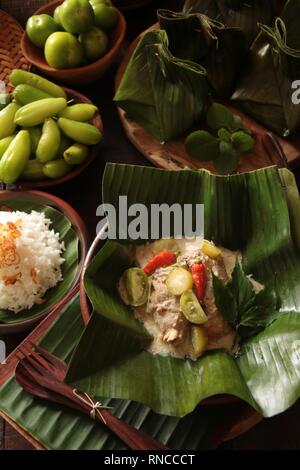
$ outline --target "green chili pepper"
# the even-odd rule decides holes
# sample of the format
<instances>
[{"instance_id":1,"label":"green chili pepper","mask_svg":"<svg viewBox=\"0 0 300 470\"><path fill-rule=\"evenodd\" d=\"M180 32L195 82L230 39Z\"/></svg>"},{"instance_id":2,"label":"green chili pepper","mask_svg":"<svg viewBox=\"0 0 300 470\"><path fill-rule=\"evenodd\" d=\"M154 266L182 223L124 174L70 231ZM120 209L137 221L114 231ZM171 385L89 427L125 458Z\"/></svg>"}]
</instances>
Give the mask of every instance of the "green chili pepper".
<instances>
[{"instance_id":1,"label":"green chili pepper","mask_svg":"<svg viewBox=\"0 0 300 470\"><path fill-rule=\"evenodd\" d=\"M16 87L13 93L13 95L18 104L24 105L43 99L49 98L53 97L49 94L30 85L25 84L21 84Z\"/></svg>"},{"instance_id":2,"label":"green chili pepper","mask_svg":"<svg viewBox=\"0 0 300 470\"><path fill-rule=\"evenodd\" d=\"M57 155L60 144L60 132L58 127L56 123L53 119L49 118L45 120L42 131L42 135L39 141L36 151L36 156L39 161L43 163L50 162L48 161L54 160Z\"/></svg>"},{"instance_id":3,"label":"green chili pepper","mask_svg":"<svg viewBox=\"0 0 300 470\"><path fill-rule=\"evenodd\" d=\"M44 165L43 166L43 171L44 175L51 179L60 178L64 176L71 171L71 166L66 163L64 159L59 159L48 162Z\"/></svg>"},{"instance_id":4,"label":"green chili pepper","mask_svg":"<svg viewBox=\"0 0 300 470\"><path fill-rule=\"evenodd\" d=\"M38 88L38 89L47 93L53 97L60 98L67 98L66 94L63 89L59 86L48 80L36 74L19 69L14 69L10 76L10 81L15 87L21 84L26 84Z\"/></svg>"},{"instance_id":5,"label":"green chili pepper","mask_svg":"<svg viewBox=\"0 0 300 470\"><path fill-rule=\"evenodd\" d=\"M95 106L91 104L84 103L81 103L70 106L69 106L63 110L60 114L60 117L62 117L76 121L82 122L86 122L92 120L95 116L98 110L99 109Z\"/></svg>"},{"instance_id":6,"label":"green chili pepper","mask_svg":"<svg viewBox=\"0 0 300 470\"><path fill-rule=\"evenodd\" d=\"M10 144L0 161L0 180L7 184L11 184L17 181L23 172L28 162L30 157L31 147L30 136L28 131L22 130L16 136Z\"/></svg>"},{"instance_id":7,"label":"green chili pepper","mask_svg":"<svg viewBox=\"0 0 300 470\"><path fill-rule=\"evenodd\" d=\"M16 103L11 103L5 107L1 112L0 110L0 139L10 136L15 132L16 128L16 124L14 120L19 107Z\"/></svg>"},{"instance_id":8,"label":"green chili pepper","mask_svg":"<svg viewBox=\"0 0 300 470\"><path fill-rule=\"evenodd\" d=\"M33 127L42 124L44 120L57 114L65 108L67 104L66 100L63 98L48 98L44 99L30 103L24 106L17 111L15 117L15 123L21 126L29 127Z\"/></svg>"},{"instance_id":9,"label":"green chili pepper","mask_svg":"<svg viewBox=\"0 0 300 470\"><path fill-rule=\"evenodd\" d=\"M83 163L87 158L89 153L89 149L86 145L76 143L70 147L65 151L63 155L66 162L70 165L79 165Z\"/></svg>"},{"instance_id":10,"label":"green chili pepper","mask_svg":"<svg viewBox=\"0 0 300 470\"><path fill-rule=\"evenodd\" d=\"M43 166L44 166L41 162L36 159L32 159L34 160L29 160L21 176L21 179L32 181L41 181L45 179L45 175L43 171Z\"/></svg>"},{"instance_id":11,"label":"green chili pepper","mask_svg":"<svg viewBox=\"0 0 300 470\"><path fill-rule=\"evenodd\" d=\"M58 125L64 134L73 140L85 145L95 145L99 143L102 139L102 134L99 129L94 126L90 124L67 119L65 118L59 118Z\"/></svg>"},{"instance_id":12,"label":"green chili pepper","mask_svg":"<svg viewBox=\"0 0 300 470\"><path fill-rule=\"evenodd\" d=\"M14 134L13 136L9 136L0 140L0 160L9 146L10 144L13 140L15 136Z\"/></svg>"}]
</instances>

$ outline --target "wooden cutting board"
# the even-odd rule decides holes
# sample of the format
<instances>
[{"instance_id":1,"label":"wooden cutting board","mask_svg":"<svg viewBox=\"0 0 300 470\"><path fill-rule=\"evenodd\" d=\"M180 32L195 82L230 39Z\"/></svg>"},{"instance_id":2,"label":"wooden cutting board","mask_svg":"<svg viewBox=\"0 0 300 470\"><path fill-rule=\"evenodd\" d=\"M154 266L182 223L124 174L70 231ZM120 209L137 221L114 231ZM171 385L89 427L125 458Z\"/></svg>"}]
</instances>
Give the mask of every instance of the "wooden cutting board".
<instances>
[{"instance_id":1,"label":"wooden cutting board","mask_svg":"<svg viewBox=\"0 0 300 470\"><path fill-rule=\"evenodd\" d=\"M158 141L148 132L136 122L132 120L128 114L120 108L118 108L121 121L128 138L141 153L156 166L166 169L175 169L187 167L193 169L203 168L211 171L217 173L211 162L198 162L192 159L185 150L184 143L186 135L163 144ZM269 130L258 123L235 107L227 104L230 110L241 117L244 125L252 131L256 139L256 143L251 153L242 155L239 162L238 172L243 173L272 165L275 161L270 159L263 146L262 142L262 138ZM279 142L287 159L288 163L292 168L300 164L300 137L296 136L288 140L278 137ZM142 35L139 35L131 44L127 50L117 72L116 79L116 90L120 82L130 59ZM152 26L149 30L158 28L158 24Z\"/></svg>"}]
</instances>

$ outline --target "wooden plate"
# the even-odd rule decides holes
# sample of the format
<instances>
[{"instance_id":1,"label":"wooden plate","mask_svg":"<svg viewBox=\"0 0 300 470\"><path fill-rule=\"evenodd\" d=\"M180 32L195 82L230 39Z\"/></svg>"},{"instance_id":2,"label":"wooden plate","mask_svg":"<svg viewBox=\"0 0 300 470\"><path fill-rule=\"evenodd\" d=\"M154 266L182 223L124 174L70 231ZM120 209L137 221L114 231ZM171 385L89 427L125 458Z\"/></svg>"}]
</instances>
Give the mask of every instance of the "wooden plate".
<instances>
[{"instance_id":1,"label":"wooden plate","mask_svg":"<svg viewBox=\"0 0 300 470\"><path fill-rule=\"evenodd\" d=\"M216 406L227 405L235 407L238 407L238 420L233 415L233 420L228 424L223 440L230 440L246 432L252 428L262 420L262 416L246 403L234 396L228 395L221 395L212 397L201 402L201 405L206 406ZM92 308L84 288L84 279L86 271L92 260L101 248L105 242L102 235L106 232L107 227L105 226L97 235L88 252L85 260L81 275L80 286L80 301L82 317L85 325L87 325L90 319L92 312Z\"/></svg>"},{"instance_id":2,"label":"wooden plate","mask_svg":"<svg viewBox=\"0 0 300 470\"><path fill-rule=\"evenodd\" d=\"M118 107L118 109L121 121L128 138L141 153L156 166L166 169L177 169L187 167L193 169L204 168L216 174L216 170L211 162L198 162L190 158L186 152L184 146L185 136L168 142L165 144L160 144L153 136L137 123L131 119L125 111ZM252 153L242 155L239 162L238 173L246 172L273 165L275 161L271 161L264 148L262 142L262 138L268 130L235 107L230 105L229 109L242 118L243 122L247 128L251 129L256 139L256 143ZM289 164L293 167L299 164L300 156L300 137L294 137L288 140L278 137L278 140L281 145ZM131 43L127 50L117 72L116 79L116 90L120 82L130 59L143 33ZM152 26L149 30L158 28L158 24Z\"/></svg>"}]
</instances>

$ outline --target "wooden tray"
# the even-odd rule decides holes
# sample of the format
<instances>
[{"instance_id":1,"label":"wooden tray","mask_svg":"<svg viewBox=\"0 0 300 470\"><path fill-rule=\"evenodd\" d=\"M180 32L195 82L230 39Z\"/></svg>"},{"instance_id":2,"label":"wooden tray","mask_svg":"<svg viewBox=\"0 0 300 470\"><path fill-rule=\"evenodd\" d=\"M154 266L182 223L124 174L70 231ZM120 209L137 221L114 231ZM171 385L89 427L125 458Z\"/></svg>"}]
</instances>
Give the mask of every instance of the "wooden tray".
<instances>
[{"instance_id":1,"label":"wooden tray","mask_svg":"<svg viewBox=\"0 0 300 470\"><path fill-rule=\"evenodd\" d=\"M13 69L18 68L26 70L30 70L30 64L23 56L20 43L24 32L22 28L16 20L4 11L0 10L0 80L5 83L7 91L11 91L13 89L9 84L9 76ZM2 93L4 90L1 90Z\"/></svg>"},{"instance_id":2,"label":"wooden tray","mask_svg":"<svg viewBox=\"0 0 300 470\"><path fill-rule=\"evenodd\" d=\"M165 144L160 144L153 136L137 123L131 119L125 111L118 107L118 109L121 121L128 138L141 153L156 166L166 169L177 169L187 167L193 169L204 168L216 174L216 170L211 162L199 162L192 160L186 152L184 146L185 136L168 142ZM238 169L238 173L246 172L273 165L275 161L271 161L264 148L262 142L262 138L268 130L251 118L230 104L229 109L242 118L243 122L247 128L251 129L256 139L256 143L252 152L241 156ZM300 137L295 137L288 140L278 137L278 140L281 145L290 166L293 167L299 165L300 157ZM127 50L117 72L116 79L116 90L120 82L130 59L143 33L142 32L131 44ZM159 28L157 23L146 31Z\"/></svg>"}]
</instances>

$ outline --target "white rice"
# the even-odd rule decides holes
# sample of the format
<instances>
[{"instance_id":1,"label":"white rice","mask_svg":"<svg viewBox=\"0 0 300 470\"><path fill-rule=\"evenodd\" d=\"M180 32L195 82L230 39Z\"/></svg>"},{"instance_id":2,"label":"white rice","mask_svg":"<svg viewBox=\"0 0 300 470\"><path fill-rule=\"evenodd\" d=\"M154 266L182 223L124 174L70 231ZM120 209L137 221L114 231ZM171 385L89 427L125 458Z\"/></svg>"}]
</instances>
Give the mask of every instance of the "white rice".
<instances>
[{"instance_id":1,"label":"white rice","mask_svg":"<svg viewBox=\"0 0 300 470\"><path fill-rule=\"evenodd\" d=\"M22 310L31 308L36 304L43 303L43 297L47 290L57 285L62 279L61 266L64 261L61 255L65 247L59 240L59 234L50 229L51 220L47 219L44 214L34 211L30 213L0 211L0 309L6 309L16 313ZM10 227L17 227L17 232L12 232ZM9 221L15 225L8 225Z\"/></svg>"}]
</instances>

